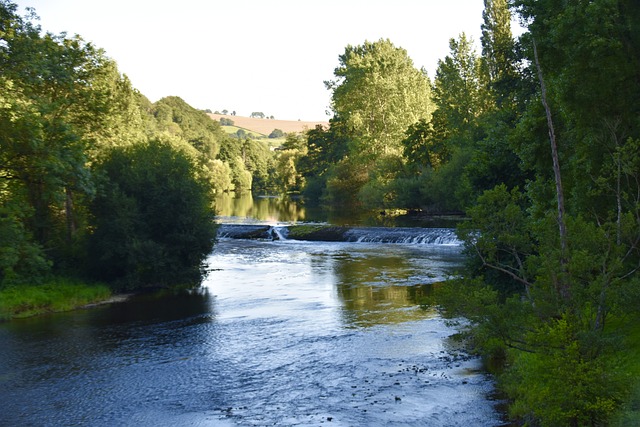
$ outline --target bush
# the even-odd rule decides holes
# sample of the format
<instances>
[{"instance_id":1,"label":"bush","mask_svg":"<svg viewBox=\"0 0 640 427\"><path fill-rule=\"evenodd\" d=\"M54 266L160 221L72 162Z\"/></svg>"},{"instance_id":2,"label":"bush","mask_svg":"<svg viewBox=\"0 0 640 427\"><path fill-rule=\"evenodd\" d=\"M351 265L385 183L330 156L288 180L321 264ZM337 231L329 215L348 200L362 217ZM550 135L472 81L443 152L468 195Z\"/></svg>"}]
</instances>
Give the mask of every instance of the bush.
<instances>
[{"instance_id":1,"label":"bush","mask_svg":"<svg viewBox=\"0 0 640 427\"><path fill-rule=\"evenodd\" d=\"M210 187L195 176L196 167L188 155L165 142L154 141L129 147L114 149L107 158L95 168L104 181L92 207L92 212L95 218L95 231L90 239L90 260L91 270L96 278L111 283L114 287L122 289L134 289L144 287L166 287L176 285L189 285L198 283L202 277L204 257L211 251L215 239L216 229Z\"/></svg>"},{"instance_id":2,"label":"bush","mask_svg":"<svg viewBox=\"0 0 640 427\"><path fill-rule=\"evenodd\" d=\"M268 137L272 139L277 138L281 138L285 136L284 132L282 130L278 129L274 129L269 135Z\"/></svg>"}]
</instances>

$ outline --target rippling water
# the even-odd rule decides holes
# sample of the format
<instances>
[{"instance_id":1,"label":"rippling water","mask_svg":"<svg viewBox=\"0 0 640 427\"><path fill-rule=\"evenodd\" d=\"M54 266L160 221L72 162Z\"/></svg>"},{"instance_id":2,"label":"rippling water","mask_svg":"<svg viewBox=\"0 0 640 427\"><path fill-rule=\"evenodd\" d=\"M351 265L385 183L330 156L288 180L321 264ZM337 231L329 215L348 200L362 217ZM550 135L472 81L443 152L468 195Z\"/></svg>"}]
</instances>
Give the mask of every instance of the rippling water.
<instances>
[{"instance_id":1,"label":"rippling water","mask_svg":"<svg viewBox=\"0 0 640 427\"><path fill-rule=\"evenodd\" d=\"M49 426L72 425L103 426L333 425L352 426L396 425L401 426L488 426L500 424L499 417L487 395L492 391L492 383L478 371L480 363L449 344L446 338L454 332L436 313L419 308L418 301L430 291L430 284L445 278L462 259L458 248L421 245L221 240L209 259L211 271L201 291L178 295L137 297L129 302L86 310L0 324L0 426Z\"/></svg>"}]
</instances>

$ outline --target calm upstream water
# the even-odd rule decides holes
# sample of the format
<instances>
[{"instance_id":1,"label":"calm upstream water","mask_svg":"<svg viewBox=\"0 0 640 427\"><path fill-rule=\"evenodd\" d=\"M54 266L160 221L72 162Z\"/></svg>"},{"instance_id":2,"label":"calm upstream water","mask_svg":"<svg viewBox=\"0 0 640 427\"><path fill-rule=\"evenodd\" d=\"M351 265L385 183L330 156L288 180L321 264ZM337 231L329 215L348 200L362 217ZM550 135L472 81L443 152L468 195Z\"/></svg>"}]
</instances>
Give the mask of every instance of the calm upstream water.
<instances>
[{"instance_id":1,"label":"calm upstream water","mask_svg":"<svg viewBox=\"0 0 640 427\"><path fill-rule=\"evenodd\" d=\"M380 426L500 426L500 417L489 397L493 389L491 381L481 373L479 361L466 355L448 338L456 331L434 312L420 308L419 301L431 291L431 284L446 278L463 260L456 244L413 244L362 242L314 242L283 240L246 240L221 238L208 259L210 272L201 289L176 295L145 295L122 303L0 324L0 426L234 426L301 425ZM222 215L225 221L248 221L236 215Z\"/></svg>"}]
</instances>

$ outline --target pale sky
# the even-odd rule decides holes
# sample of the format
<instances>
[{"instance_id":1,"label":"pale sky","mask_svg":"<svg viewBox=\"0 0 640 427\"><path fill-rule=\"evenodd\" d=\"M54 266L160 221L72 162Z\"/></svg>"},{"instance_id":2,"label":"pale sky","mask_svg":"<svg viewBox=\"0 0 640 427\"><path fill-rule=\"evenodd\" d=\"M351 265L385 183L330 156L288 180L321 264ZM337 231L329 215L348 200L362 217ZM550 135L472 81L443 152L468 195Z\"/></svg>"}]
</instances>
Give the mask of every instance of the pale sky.
<instances>
[{"instance_id":1,"label":"pale sky","mask_svg":"<svg viewBox=\"0 0 640 427\"><path fill-rule=\"evenodd\" d=\"M465 31L479 45L483 0L209 0L15 0L22 14L25 7L35 7L42 29L56 34L65 31L70 35L77 34L105 50L107 55L116 61L120 71L129 77L134 87L154 102L165 96L179 96L195 108L236 111L238 115L248 116L253 112L262 112L277 119L319 121L329 120L330 94L323 81L334 79L333 72L346 46L387 38L396 46L406 50L417 68L424 67L433 78L439 60L449 53L448 41Z\"/></svg>"}]
</instances>

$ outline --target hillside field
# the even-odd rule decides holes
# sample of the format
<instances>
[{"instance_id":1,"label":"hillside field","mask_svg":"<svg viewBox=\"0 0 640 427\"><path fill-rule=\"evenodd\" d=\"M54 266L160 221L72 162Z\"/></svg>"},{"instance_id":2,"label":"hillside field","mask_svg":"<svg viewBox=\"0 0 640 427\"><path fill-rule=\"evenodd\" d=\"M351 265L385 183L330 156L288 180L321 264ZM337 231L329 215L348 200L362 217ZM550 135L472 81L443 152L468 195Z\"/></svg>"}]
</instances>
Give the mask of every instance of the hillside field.
<instances>
[{"instance_id":1,"label":"hillside field","mask_svg":"<svg viewBox=\"0 0 640 427\"><path fill-rule=\"evenodd\" d=\"M302 132L306 130L315 128L317 124L328 128L329 123L320 121L316 122L280 120L270 119L253 118L238 116L215 114L209 113L208 115L214 120L219 122L220 118L226 118L231 119L236 127L267 136L275 129L279 129L286 133L297 132Z\"/></svg>"}]
</instances>

